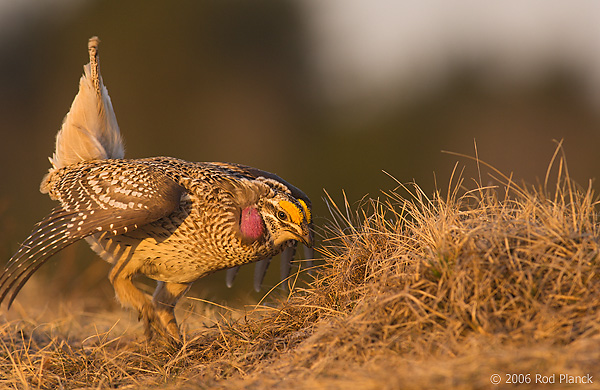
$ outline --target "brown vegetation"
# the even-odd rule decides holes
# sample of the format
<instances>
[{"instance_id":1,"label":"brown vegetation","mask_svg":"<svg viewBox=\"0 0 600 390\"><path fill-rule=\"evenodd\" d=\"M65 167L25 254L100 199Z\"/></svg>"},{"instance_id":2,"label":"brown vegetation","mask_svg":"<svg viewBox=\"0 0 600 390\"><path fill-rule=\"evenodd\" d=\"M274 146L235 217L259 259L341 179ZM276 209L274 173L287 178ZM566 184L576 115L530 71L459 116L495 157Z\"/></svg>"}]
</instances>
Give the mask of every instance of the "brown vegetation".
<instances>
[{"instance_id":1,"label":"brown vegetation","mask_svg":"<svg viewBox=\"0 0 600 390\"><path fill-rule=\"evenodd\" d=\"M429 197L416 185L399 187L380 200L370 199L355 208L330 202L333 218L324 230L321 251L324 263L308 286L296 288L284 298L240 313L227 310L212 312L212 324L187 331L187 339L180 351L138 341L138 335L119 319L120 313L73 314L44 325L34 320L7 321L1 328L0 379L4 386L20 388L130 387L251 389L284 388L354 388L377 389L416 388L491 388L490 376L501 374L501 389L515 386L506 382L508 374L519 374L531 389L542 387L536 374L556 379L546 387L559 386L560 374L592 375L594 383L584 388L600 388L600 238L595 196L591 187L580 188L570 180L562 157L553 166L555 180L550 180L550 167L545 182L537 187L522 186L490 168L496 186L482 186L479 177L469 189L457 173L445 196L440 191ZM200 316L188 315L186 327L192 327Z\"/></svg>"}]
</instances>

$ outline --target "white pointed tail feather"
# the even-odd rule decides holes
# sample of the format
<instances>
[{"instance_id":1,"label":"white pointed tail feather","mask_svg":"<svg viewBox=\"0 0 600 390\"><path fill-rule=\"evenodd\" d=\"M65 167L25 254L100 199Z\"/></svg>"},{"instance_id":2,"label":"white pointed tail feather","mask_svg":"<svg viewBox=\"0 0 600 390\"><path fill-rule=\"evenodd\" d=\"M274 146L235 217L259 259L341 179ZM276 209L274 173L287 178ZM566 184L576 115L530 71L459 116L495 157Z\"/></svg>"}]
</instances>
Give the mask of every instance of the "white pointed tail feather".
<instances>
[{"instance_id":1,"label":"white pointed tail feather","mask_svg":"<svg viewBox=\"0 0 600 390\"><path fill-rule=\"evenodd\" d=\"M84 75L80 78L79 90L56 138L56 149L50 161L55 169L70 165L81 161L88 160L118 158L124 158L124 148L116 118L108 92L102 81L99 68L97 49L99 40L94 37L89 40L90 63L84 66Z\"/></svg>"}]
</instances>

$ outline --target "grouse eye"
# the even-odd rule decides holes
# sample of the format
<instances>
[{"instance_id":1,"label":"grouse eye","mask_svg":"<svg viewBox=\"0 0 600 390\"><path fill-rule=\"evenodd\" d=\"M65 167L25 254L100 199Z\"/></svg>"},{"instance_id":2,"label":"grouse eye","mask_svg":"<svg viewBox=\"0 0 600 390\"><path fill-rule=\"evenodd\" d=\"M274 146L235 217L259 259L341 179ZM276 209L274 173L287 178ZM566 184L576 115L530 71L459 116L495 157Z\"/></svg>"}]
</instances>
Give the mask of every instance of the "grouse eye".
<instances>
[{"instance_id":1,"label":"grouse eye","mask_svg":"<svg viewBox=\"0 0 600 390\"><path fill-rule=\"evenodd\" d=\"M280 221L285 221L287 218L287 214L283 211L278 211L277 215L278 219L282 220Z\"/></svg>"}]
</instances>

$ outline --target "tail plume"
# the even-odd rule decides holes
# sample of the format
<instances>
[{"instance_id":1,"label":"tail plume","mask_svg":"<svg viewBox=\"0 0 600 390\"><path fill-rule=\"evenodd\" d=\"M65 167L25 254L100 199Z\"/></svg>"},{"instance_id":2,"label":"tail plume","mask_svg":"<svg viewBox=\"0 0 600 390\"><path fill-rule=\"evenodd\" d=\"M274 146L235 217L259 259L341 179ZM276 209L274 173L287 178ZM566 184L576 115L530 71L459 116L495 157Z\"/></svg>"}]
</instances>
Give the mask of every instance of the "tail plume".
<instances>
[{"instance_id":1,"label":"tail plume","mask_svg":"<svg viewBox=\"0 0 600 390\"><path fill-rule=\"evenodd\" d=\"M90 61L84 68L84 73L80 80L78 92L56 138L56 148L51 160L53 170L85 160L124 158L124 147L117 122L108 92L103 83L100 72L98 51L99 39L95 36L89 39L88 46Z\"/></svg>"}]
</instances>

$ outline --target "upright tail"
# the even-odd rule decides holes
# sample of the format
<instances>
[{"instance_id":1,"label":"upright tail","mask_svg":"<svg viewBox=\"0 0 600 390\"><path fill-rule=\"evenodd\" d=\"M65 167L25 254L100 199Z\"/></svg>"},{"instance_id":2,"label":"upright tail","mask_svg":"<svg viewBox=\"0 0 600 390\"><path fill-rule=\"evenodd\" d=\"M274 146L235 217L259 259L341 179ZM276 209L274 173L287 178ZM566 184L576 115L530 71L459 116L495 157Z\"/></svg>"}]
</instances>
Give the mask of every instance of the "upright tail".
<instances>
[{"instance_id":1,"label":"upright tail","mask_svg":"<svg viewBox=\"0 0 600 390\"><path fill-rule=\"evenodd\" d=\"M116 118L107 89L104 85L100 73L98 47L100 40L95 36L88 40L88 49L90 61L84 68L84 73L80 80L78 92L56 138L56 149L50 161L52 165L51 171L66 166L85 160L124 158L124 148Z\"/></svg>"},{"instance_id":2,"label":"upright tail","mask_svg":"<svg viewBox=\"0 0 600 390\"><path fill-rule=\"evenodd\" d=\"M56 138L56 149L50 161L52 165L50 172L43 180L40 188L43 193L48 192L48 179L54 170L82 161L115 158L123 158L124 154L123 144L109 95L100 75L98 50L99 38L91 37L88 43L90 63L84 66L84 74L80 79L79 90ZM84 214L78 210L69 210L63 207L59 207L37 224L34 230L9 261L0 275L0 303L9 296L8 308L19 291L36 270L51 256L69 245L91 233L90 230L83 235L79 234L84 228L86 216L79 222L75 221ZM75 223L79 225L76 232L73 227Z\"/></svg>"}]
</instances>

